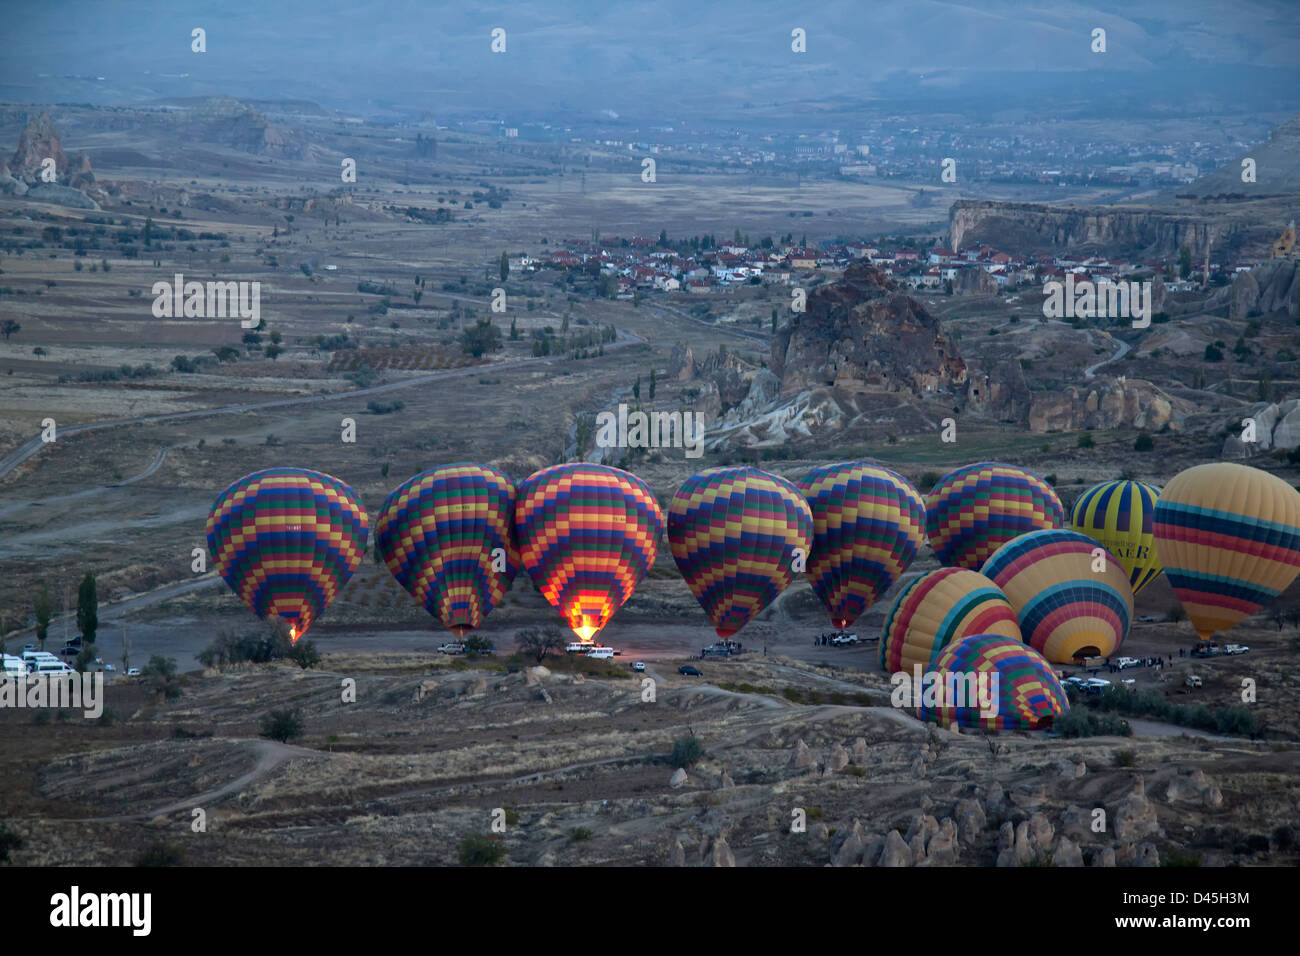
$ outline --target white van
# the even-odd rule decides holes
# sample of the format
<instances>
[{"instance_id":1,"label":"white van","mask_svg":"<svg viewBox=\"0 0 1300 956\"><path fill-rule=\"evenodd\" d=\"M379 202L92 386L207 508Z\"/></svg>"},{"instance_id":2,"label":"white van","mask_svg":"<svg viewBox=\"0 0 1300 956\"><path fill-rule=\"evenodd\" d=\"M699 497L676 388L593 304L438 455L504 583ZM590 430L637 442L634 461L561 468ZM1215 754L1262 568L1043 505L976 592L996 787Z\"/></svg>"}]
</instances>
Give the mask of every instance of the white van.
<instances>
[{"instance_id":1,"label":"white van","mask_svg":"<svg viewBox=\"0 0 1300 956\"><path fill-rule=\"evenodd\" d=\"M595 646L590 643L574 642L567 645L565 649L567 654L584 654Z\"/></svg>"},{"instance_id":2,"label":"white van","mask_svg":"<svg viewBox=\"0 0 1300 956\"><path fill-rule=\"evenodd\" d=\"M74 668L60 661L41 661L36 664L35 673L39 675L43 674L66 675L76 674L78 672Z\"/></svg>"},{"instance_id":3,"label":"white van","mask_svg":"<svg viewBox=\"0 0 1300 956\"><path fill-rule=\"evenodd\" d=\"M4 677L12 677L16 678L25 677L27 672L25 662L19 657L8 655L3 655L3 664L2 673Z\"/></svg>"},{"instance_id":4,"label":"white van","mask_svg":"<svg viewBox=\"0 0 1300 956\"><path fill-rule=\"evenodd\" d=\"M606 646L596 646L587 651L586 655L588 658L601 659L611 659L615 654L614 648Z\"/></svg>"}]
</instances>

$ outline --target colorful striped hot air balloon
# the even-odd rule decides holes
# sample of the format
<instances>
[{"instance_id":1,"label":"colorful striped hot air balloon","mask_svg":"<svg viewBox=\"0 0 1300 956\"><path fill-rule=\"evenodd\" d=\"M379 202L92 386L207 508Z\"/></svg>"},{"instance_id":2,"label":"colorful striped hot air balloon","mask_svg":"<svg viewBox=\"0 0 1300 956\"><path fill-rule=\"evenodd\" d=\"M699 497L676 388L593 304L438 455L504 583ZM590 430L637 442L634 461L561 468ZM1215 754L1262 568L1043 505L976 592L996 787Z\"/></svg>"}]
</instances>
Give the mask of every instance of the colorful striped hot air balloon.
<instances>
[{"instance_id":1,"label":"colorful striped hot air balloon","mask_svg":"<svg viewBox=\"0 0 1300 956\"><path fill-rule=\"evenodd\" d=\"M363 558L369 529L369 517L350 486L331 476L299 468L275 468L244 476L224 490L215 501L207 523L207 543L217 571L241 600L262 618L273 615L289 624L292 641L300 638L337 595Z\"/></svg>"},{"instance_id":2,"label":"colorful striped hot air balloon","mask_svg":"<svg viewBox=\"0 0 1300 956\"><path fill-rule=\"evenodd\" d=\"M1098 484L1085 491L1073 505L1071 530L1087 535L1112 553L1128 573L1134 595L1160 574L1161 568L1156 552L1153 530L1154 512L1160 489L1149 484L1132 480L1115 480Z\"/></svg>"},{"instance_id":3,"label":"colorful striped hot air balloon","mask_svg":"<svg viewBox=\"0 0 1300 956\"><path fill-rule=\"evenodd\" d=\"M1300 494L1283 480L1262 470L1234 463L1214 463L1192 467L1176 475L1163 490L1155 508L1154 534L1159 558L1172 587L1201 639L1206 640L1266 606L1292 583L1300 569Z\"/></svg>"},{"instance_id":4,"label":"colorful striped hot air balloon","mask_svg":"<svg viewBox=\"0 0 1300 956\"><path fill-rule=\"evenodd\" d=\"M993 552L1015 537L1032 531L1062 527L1065 519L1064 508L1052 488L1040 478L1014 466L985 462L962 467L942 477L927 496L927 532L935 555L942 565L978 570Z\"/></svg>"},{"instance_id":5,"label":"colorful striped hot air balloon","mask_svg":"<svg viewBox=\"0 0 1300 956\"><path fill-rule=\"evenodd\" d=\"M1068 698L1049 663L1034 649L1015 639L998 635L972 635L953 642L942 650L934 667L934 683L923 684L916 712L919 718L947 727L954 723L959 726L989 730L1030 730L1048 728L1054 719L1069 711Z\"/></svg>"},{"instance_id":6,"label":"colorful striped hot air balloon","mask_svg":"<svg viewBox=\"0 0 1300 956\"><path fill-rule=\"evenodd\" d=\"M708 615L720 637L727 638L737 632L788 586L794 574L805 568L812 542L813 518L807 502L791 482L751 467L720 467L700 473L687 480L671 501L667 531L672 554L690 589Z\"/></svg>"},{"instance_id":7,"label":"colorful striped hot air balloon","mask_svg":"<svg viewBox=\"0 0 1300 956\"><path fill-rule=\"evenodd\" d=\"M1043 530L1024 535L1002 546L987 562L981 572L999 587L1016 611L1023 640L1054 663L1070 663L1077 657L1115 654L1128 634L1133 616L1133 597L1127 574L1116 558L1087 536L1068 530Z\"/></svg>"},{"instance_id":8,"label":"colorful striped hot air balloon","mask_svg":"<svg viewBox=\"0 0 1300 956\"><path fill-rule=\"evenodd\" d=\"M1022 641L1016 613L1006 598L993 582L980 573L958 568L941 568L920 576L912 581L898 594L886 615L880 644L879 661L881 668L889 672L910 671L918 665L927 670L934 666L943 648L954 641L971 635L990 634Z\"/></svg>"},{"instance_id":9,"label":"colorful striped hot air balloon","mask_svg":"<svg viewBox=\"0 0 1300 956\"><path fill-rule=\"evenodd\" d=\"M426 471L407 480L387 497L375 523L376 550L398 582L447 628L460 637L478 626L490 611L501 604L519 568L519 557L514 542L514 485L504 474L488 466L459 462Z\"/></svg>"},{"instance_id":10,"label":"colorful striped hot air balloon","mask_svg":"<svg viewBox=\"0 0 1300 956\"><path fill-rule=\"evenodd\" d=\"M925 502L907 480L889 470L858 461L816 468L798 485L810 505L814 521L814 539L806 571L814 591L826 606L833 626L847 628L885 592L910 565L924 540Z\"/></svg>"},{"instance_id":11,"label":"colorful striped hot air balloon","mask_svg":"<svg viewBox=\"0 0 1300 956\"><path fill-rule=\"evenodd\" d=\"M515 510L516 535L523 565L544 597L558 610L582 641L590 641L630 596L655 560L663 525L662 513L650 489L637 476L606 465L574 463L551 466L530 476L519 486Z\"/></svg>"}]
</instances>

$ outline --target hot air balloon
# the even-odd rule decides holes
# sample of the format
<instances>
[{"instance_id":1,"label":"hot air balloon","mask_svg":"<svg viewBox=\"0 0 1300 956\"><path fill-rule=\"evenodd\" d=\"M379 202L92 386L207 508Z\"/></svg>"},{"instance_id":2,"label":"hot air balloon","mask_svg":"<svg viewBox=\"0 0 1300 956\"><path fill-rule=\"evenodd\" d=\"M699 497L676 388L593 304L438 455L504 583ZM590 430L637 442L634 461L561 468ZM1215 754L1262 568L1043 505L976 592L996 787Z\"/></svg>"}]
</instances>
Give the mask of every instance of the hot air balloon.
<instances>
[{"instance_id":1,"label":"hot air balloon","mask_svg":"<svg viewBox=\"0 0 1300 956\"><path fill-rule=\"evenodd\" d=\"M351 488L333 476L298 468L275 468L244 476L224 490L215 501L207 523L207 542L216 570L241 600L263 619L272 614L290 625L290 638L296 642L338 594L364 556L369 528L369 516Z\"/></svg>"},{"instance_id":2,"label":"hot air balloon","mask_svg":"<svg viewBox=\"0 0 1300 956\"><path fill-rule=\"evenodd\" d=\"M798 486L810 505L814 521L814 538L806 571L814 591L826 606L833 626L847 628L886 591L910 565L924 540L925 506L923 499L907 480L891 471L861 461L817 467Z\"/></svg>"},{"instance_id":3,"label":"hot air balloon","mask_svg":"<svg viewBox=\"0 0 1300 956\"><path fill-rule=\"evenodd\" d=\"M1195 466L1177 474L1163 490L1155 508L1154 533L1158 555L1172 588L1203 641L1265 607L1291 584L1300 570L1300 493L1278 477L1258 469L1230 462Z\"/></svg>"},{"instance_id":4,"label":"hot air balloon","mask_svg":"<svg viewBox=\"0 0 1300 956\"><path fill-rule=\"evenodd\" d=\"M912 581L898 594L886 615L880 644L879 661L881 668L889 672L910 671L918 665L927 670L933 667L944 647L964 637L981 634L991 634L1022 641L1016 613L1006 598L993 582L980 573L958 568L941 568L920 576Z\"/></svg>"},{"instance_id":5,"label":"hot air balloon","mask_svg":"<svg viewBox=\"0 0 1300 956\"><path fill-rule=\"evenodd\" d=\"M1161 569L1156 552L1153 530L1154 508L1161 489L1149 484L1132 480L1115 480L1098 484L1085 491L1073 505L1071 529L1086 535L1110 551L1129 574L1130 584L1135 595L1159 574Z\"/></svg>"},{"instance_id":6,"label":"hot air balloon","mask_svg":"<svg viewBox=\"0 0 1300 956\"><path fill-rule=\"evenodd\" d=\"M488 466L459 462L426 471L407 480L388 496L375 522L376 550L398 582L447 628L460 637L480 625L484 616L501 604L519 568L519 556L514 544L514 485L504 474Z\"/></svg>"},{"instance_id":7,"label":"hot air balloon","mask_svg":"<svg viewBox=\"0 0 1300 956\"><path fill-rule=\"evenodd\" d=\"M927 532L935 555L941 564L976 570L1003 544L1020 535L1037 530L1063 527L1065 516L1063 506L1052 488L1040 478L1014 466L985 462L962 467L942 477L927 496Z\"/></svg>"},{"instance_id":8,"label":"hot air balloon","mask_svg":"<svg viewBox=\"0 0 1300 956\"><path fill-rule=\"evenodd\" d=\"M998 635L971 635L949 644L940 654L933 669L934 683L922 686L920 701L914 701L918 718L947 727L955 722L958 726L993 730L1034 730L1048 727L1054 719L1069 711L1068 698L1048 662L1034 649L1015 639Z\"/></svg>"},{"instance_id":9,"label":"hot air balloon","mask_svg":"<svg viewBox=\"0 0 1300 956\"><path fill-rule=\"evenodd\" d=\"M551 466L532 475L519 486L514 518L521 562L544 597L556 608L583 642L590 641L633 592L655 560L663 525L662 513L650 490L637 476L606 465L574 463Z\"/></svg>"},{"instance_id":10,"label":"hot air balloon","mask_svg":"<svg viewBox=\"0 0 1300 956\"><path fill-rule=\"evenodd\" d=\"M668 534L672 554L688 585L714 625L717 634L724 639L736 633L788 586L794 575L805 567L811 546L814 520L807 502L792 482L751 467L725 467L707 470L688 479L674 496L669 509Z\"/></svg>"},{"instance_id":11,"label":"hot air balloon","mask_svg":"<svg viewBox=\"0 0 1300 956\"><path fill-rule=\"evenodd\" d=\"M998 548L981 571L1000 588L1016 611L1023 640L1054 663L1069 663L1082 656L1110 656L1117 651L1128 634L1133 616L1133 597L1127 574L1116 558L1087 536L1067 530L1043 530L1024 535Z\"/></svg>"}]
</instances>

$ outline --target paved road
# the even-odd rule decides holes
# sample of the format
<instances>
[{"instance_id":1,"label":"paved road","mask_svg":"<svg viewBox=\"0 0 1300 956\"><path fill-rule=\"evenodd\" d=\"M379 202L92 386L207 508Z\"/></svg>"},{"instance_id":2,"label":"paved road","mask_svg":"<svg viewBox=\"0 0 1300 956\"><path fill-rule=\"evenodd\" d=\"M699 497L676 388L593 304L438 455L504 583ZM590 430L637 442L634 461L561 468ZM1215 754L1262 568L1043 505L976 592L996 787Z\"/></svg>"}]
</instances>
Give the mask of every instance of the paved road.
<instances>
[{"instance_id":1,"label":"paved road","mask_svg":"<svg viewBox=\"0 0 1300 956\"><path fill-rule=\"evenodd\" d=\"M1109 358L1100 361L1085 369L1085 379L1090 379L1094 378L1096 370L1121 359L1131 350L1131 346L1126 342L1114 339L1108 332L1103 332L1102 335L1118 345L1117 351Z\"/></svg>"}]
</instances>

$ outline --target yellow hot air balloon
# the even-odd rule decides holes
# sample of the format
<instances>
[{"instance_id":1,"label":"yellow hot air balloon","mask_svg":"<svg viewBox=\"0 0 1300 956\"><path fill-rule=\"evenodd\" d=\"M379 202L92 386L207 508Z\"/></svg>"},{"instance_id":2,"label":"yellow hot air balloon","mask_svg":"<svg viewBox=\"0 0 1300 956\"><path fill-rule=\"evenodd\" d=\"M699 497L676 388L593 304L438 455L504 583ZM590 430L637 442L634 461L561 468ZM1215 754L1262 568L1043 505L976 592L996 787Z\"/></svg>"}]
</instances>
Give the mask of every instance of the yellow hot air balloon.
<instances>
[{"instance_id":1,"label":"yellow hot air balloon","mask_svg":"<svg viewBox=\"0 0 1300 956\"><path fill-rule=\"evenodd\" d=\"M1115 480L1098 484L1085 491L1073 505L1071 529L1090 537L1115 556L1128 574L1134 596L1160 573L1161 569L1155 546L1153 531L1154 509L1161 489L1149 484L1132 480Z\"/></svg>"},{"instance_id":2,"label":"yellow hot air balloon","mask_svg":"<svg viewBox=\"0 0 1300 956\"><path fill-rule=\"evenodd\" d=\"M1300 571L1300 493L1280 478L1258 469L1234 463L1212 463L1189 468L1176 475L1166 486L1156 504L1153 530L1160 560L1171 585L1201 639L1206 640L1266 606L1293 582Z\"/></svg>"}]
</instances>

